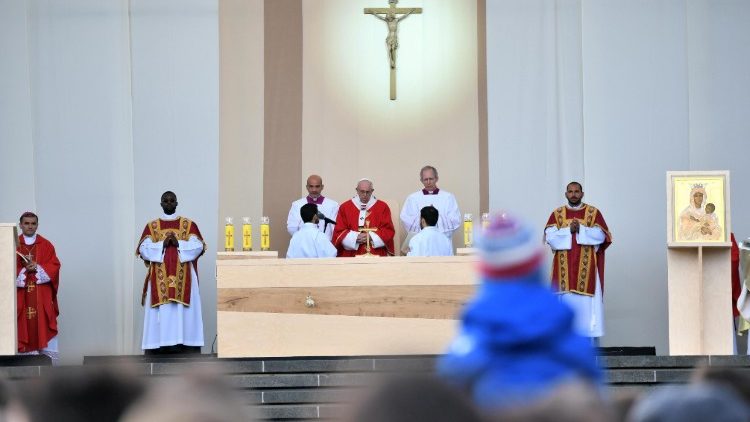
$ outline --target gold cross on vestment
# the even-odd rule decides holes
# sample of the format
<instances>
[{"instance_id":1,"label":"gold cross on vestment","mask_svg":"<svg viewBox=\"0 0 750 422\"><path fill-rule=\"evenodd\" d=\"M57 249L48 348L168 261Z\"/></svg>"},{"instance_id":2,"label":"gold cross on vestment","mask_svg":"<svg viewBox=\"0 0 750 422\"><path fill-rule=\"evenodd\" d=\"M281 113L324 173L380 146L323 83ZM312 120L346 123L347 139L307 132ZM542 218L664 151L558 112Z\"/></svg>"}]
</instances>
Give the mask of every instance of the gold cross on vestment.
<instances>
[{"instance_id":1,"label":"gold cross on vestment","mask_svg":"<svg viewBox=\"0 0 750 422\"><path fill-rule=\"evenodd\" d=\"M26 291L29 292L33 292L35 288L36 284L34 281L28 280L30 281L27 281Z\"/></svg>"},{"instance_id":2,"label":"gold cross on vestment","mask_svg":"<svg viewBox=\"0 0 750 422\"><path fill-rule=\"evenodd\" d=\"M34 308L30 307L28 307L26 313L27 319L32 319L36 316L37 312Z\"/></svg>"},{"instance_id":3,"label":"gold cross on vestment","mask_svg":"<svg viewBox=\"0 0 750 422\"><path fill-rule=\"evenodd\" d=\"M398 48L398 23L412 14L422 14L422 8L400 8L396 7L398 0L388 0L389 8L364 8L364 14L370 14L385 22L388 28L388 34L386 40L386 44L390 66L390 100L396 100L396 52Z\"/></svg>"}]
</instances>

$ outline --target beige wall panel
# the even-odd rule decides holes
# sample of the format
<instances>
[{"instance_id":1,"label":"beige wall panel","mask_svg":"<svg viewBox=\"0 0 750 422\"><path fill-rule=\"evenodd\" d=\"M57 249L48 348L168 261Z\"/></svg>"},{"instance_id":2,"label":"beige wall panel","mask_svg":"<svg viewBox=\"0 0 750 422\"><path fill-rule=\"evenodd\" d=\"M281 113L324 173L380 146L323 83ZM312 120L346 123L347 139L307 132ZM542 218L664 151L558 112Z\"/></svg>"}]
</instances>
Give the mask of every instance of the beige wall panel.
<instances>
[{"instance_id":1,"label":"beige wall panel","mask_svg":"<svg viewBox=\"0 0 750 422\"><path fill-rule=\"evenodd\" d=\"M411 16L400 23L397 69L398 100L389 101L389 70L385 42L387 30L383 22L363 13L364 7L387 6L386 1L356 0L303 0L303 104L302 175L299 182L299 195L304 192L304 180L311 172L323 176L326 195L340 202L353 196L356 181L363 177L373 178L377 196L397 199L402 204L408 194L422 187L418 179L419 168L427 164L435 165L440 173L440 187L455 194L462 212L479 214L479 146L477 55L477 2L445 0L424 0L402 1L399 6L424 7L424 14ZM454 238L456 246L460 236L457 232Z\"/></svg>"},{"instance_id":2,"label":"beige wall panel","mask_svg":"<svg viewBox=\"0 0 750 422\"><path fill-rule=\"evenodd\" d=\"M458 321L452 320L364 317L259 313L218 312L217 322L219 335L217 342L219 358L238 357L316 356L386 355L391 354L434 354L443 353L458 329Z\"/></svg>"},{"instance_id":3,"label":"beige wall panel","mask_svg":"<svg viewBox=\"0 0 750 422\"><path fill-rule=\"evenodd\" d=\"M234 288L299 287L354 286L376 285L381 286L408 285L472 285L476 283L476 257L470 256L460 257L433 257L423 258L411 257L363 258L294 259L230 260L217 261L217 289Z\"/></svg>"},{"instance_id":4,"label":"beige wall panel","mask_svg":"<svg viewBox=\"0 0 750 422\"><path fill-rule=\"evenodd\" d=\"M15 224L7 223L9 224L0 223L0 287L0 331L0 356L12 355L16 354L17 349L16 342L16 332L17 328L16 313L16 290L15 286L16 270L16 241L17 233Z\"/></svg>"},{"instance_id":5,"label":"beige wall panel","mask_svg":"<svg viewBox=\"0 0 750 422\"><path fill-rule=\"evenodd\" d=\"M264 102L264 0L219 0L220 70L220 125L219 222L219 242L215 247L223 252L224 217L233 216L238 233L244 216L251 217L255 232L253 249L259 249L258 223L263 211ZM241 250L241 243L237 237L234 248Z\"/></svg>"},{"instance_id":6,"label":"beige wall panel","mask_svg":"<svg viewBox=\"0 0 750 422\"><path fill-rule=\"evenodd\" d=\"M265 69L265 147L264 156L265 164L263 177L264 189L263 212L270 217L270 227L271 231L270 248L279 251L280 256L285 257L289 241L289 236L286 229L286 221L291 202L299 198L301 172L302 138L303 52L303 22L301 0L265 0L265 48L263 57Z\"/></svg>"}]
</instances>

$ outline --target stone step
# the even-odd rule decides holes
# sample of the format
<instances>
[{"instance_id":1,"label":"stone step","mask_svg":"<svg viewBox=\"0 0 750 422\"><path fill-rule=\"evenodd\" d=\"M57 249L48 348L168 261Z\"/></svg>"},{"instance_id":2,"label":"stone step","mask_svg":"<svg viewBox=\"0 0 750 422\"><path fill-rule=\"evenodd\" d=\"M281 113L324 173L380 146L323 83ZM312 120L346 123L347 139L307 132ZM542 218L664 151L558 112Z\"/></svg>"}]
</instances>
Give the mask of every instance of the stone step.
<instances>
[{"instance_id":1,"label":"stone step","mask_svg":"<svg viewBox=\"0 0 750 422\"><path fill-rule=\"evenodd\" d=\"M377 380L381 375L408 371L429 372L434 370L437 356L395 357L380 356L252 359L219 359L214 356L193 356L187 357L171 357L165 358L143 357L139 359L105 358L84 360L86 365L128 365L132 371L146 377L170 377L198 369L223 374L226 381L240 392L246 403L254 409L259 418L267 420L300 421L339 419L350 402L350 393ZM597 361L604 369L607 388L610 393L647 391L662 385L689 382L695 367L704 366L733 367L750 373L750 356L599 356ZM40 365L36 366L0 366L0 376L17 382L42 376L47 372L66 369Z\"/></svg>"}]
</instances>

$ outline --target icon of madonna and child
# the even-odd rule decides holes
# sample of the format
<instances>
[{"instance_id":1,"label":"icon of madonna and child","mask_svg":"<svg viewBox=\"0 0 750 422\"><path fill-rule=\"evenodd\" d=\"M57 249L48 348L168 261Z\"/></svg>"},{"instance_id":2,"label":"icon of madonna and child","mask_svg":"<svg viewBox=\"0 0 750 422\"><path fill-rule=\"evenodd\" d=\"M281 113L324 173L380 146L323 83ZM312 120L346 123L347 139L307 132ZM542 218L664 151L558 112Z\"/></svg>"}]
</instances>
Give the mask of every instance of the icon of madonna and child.
<instances>
[{"instance_id":1,"label":"icon of madonna and child","mask_svg":"<svg viewBox=\"0 0 750 422\"><path fill-rule=\"evenodd\" d=\"M724 233L717 214L717 208L716 204L710 201L704 183L696 183L691 186L689 197L689 205L682 210L679 215L679 226L676 241L724 241ZM723 202L723 197L719 199Z\"/></svg>"}]
</instances>

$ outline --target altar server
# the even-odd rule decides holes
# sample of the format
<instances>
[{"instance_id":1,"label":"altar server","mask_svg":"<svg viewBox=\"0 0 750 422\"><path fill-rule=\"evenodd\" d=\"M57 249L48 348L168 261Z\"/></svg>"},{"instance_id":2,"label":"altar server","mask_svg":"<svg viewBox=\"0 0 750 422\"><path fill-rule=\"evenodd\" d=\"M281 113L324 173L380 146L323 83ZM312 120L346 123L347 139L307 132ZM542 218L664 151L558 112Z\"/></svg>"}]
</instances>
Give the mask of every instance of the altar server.
<instances>
[{"instance_id":1,"label":"altar server","mask_svg":"<svg viewBox=\"0 0 750 422\"><path fill-rule=\"evenodd\" d=\"M439 211L433 206L426 206L419 211L421 216L420 221L421 231L410 239L408 256L453 256L453 249L451 241L441 232L437 229L436 225L439 218Z\"/></svg>"},{"instance_id":2,"label":"altar server","mask_svg":"<svg viewBox=\"0 0 750 422\"><path fill-rule=\"evenodd\" d=\"M303 223L302 227L293 234L287 253L287 258L316 258L335 257L338 252L324 232L320 231L318 225L320 219L318 215L318 208L316 204L312 203L302 205L300 209L300 216Z\"/></svg>"}]
</instances>

